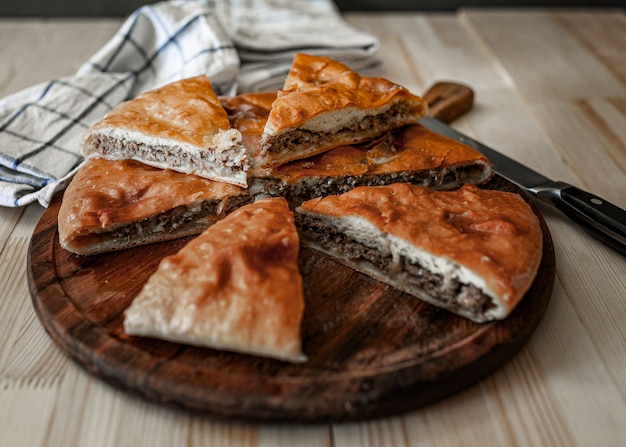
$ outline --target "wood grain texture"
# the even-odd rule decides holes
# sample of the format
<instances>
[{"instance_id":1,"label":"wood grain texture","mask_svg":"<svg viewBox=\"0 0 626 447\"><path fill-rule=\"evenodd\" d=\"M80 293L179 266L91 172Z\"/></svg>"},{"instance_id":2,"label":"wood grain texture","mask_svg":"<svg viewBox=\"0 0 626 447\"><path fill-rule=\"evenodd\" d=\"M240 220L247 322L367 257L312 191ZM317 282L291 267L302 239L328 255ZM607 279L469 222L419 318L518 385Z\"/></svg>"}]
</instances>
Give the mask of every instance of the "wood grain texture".
<instances>
[{"instance_id":1,"label":"wood grain texture","mask_svg":"<svg viewBox=\"0 0 626 447\"><path fill-rule=\"evenodd\" d=\"M307 250L302 251L300 259L306 305L302 328L303 348L309 358L308 363L295 365L274 360L125 335L122 328L123 312L163 257L176 252L187 242L188 238L89 257L77 256L62 249L58 243L57 218L61 197L57 196L35 229L29 252L29 284L34 307L43 325L57 344L88 371L115 386L153 401L205 412L218 416L253 420L308 421L359 419L392 414L417 408L463 389L505 363L525 342L540 320L550 299L554 277L554 254L550 235L543 221L544 252L539 274L524 300L507 320L479 325L429 305ZM511 190L515 187L496 179L490 186Z\"/></svg>"},{"instance_id":2,"label":"wood grain texture","mask_svg":"<svg viewBox=\"0 0 626 447\"><path fill-rule=\"evenodd\" d=\"M604 197L622 208L626 208L626 105L626 84L624 76L624 31L626 27L626 15L599 11L554 11L546 14L531 10L513 14L508 11L465 11L459 19L481 42L507 73L524 103L524 113L544 135L542 145L522 138L511 144L519 154L533 153L530 163L554 179L566 179ZM574 224L561 216L548 210L546 218L554 235L559 259L557 276L563 279L562 292L569 305L562 309L554 337L558 340L549 360L560 358L560 365L568 365L570 381L584 384L575 394L553 383L554 401L561 407L586 407L589 416L582 419L564 416L564 422L570 435L580 445L592 444L604 432L605 443L612 445L624 438L626 432L615 415L626 407L626 327L617 315L626 315L626 281L624 257L596 243ZM519 38L527 29L537 29L537 33ZM506 138L510 141L513 133L508 129ZM544 355L540 363L550 364ZM524 59L526 68L518 64ZM490 138L498 132L489 132ZM599 387L604 388L600 398Z\"/></svg>"},{"instance_id":3,"label":"wood grain texture","mask_svg":"<svg viewBox=\"0 0 626 447\"><path fill-rule=\"evenodd\" d=\"M626 83L622 75L623 70L615 55L615 48L624 42L623 33L626 28L626 16L622 14L607 20L605 13L599 12L542 14L533 10L515 12L502 10L486 12L467 11L460 15L460 19L490 51L514 84L524 99L527 112L554 145L559 157L554 167L567 165L576 175L572 182L601 196L622 208L626 207L626 146L624 142L626 125ZM554 173L545 172L554 179L563 179ZM599 34L596 26L605 27L605 33ZM524 40L517 37L522 33L526 33ZM588 25L591 19L597 26Z\"/></svg>"},{"instance_id":4,"label":"wood grain texture","mask_svg":"<svg viewBox=\"0 0 626 447\"><path fill-rule=\"evenodd\" d=\"M85 371L55 347L32 310L26 279L26 246L43 210L36 203L25 210L0 209L0 407L0 446L151 446L369 446L402 447L501 446L622 446L626 437L626 362L624 260L548 207L540 207L553 237L557 259L555 287L544 317L527 343L510 361L475 385L443 400L398 416L347 423L305 425L259 424L222 420L152 404L114 389ZM543 85L547 81L567 84L580 79L575 66L551 77L543 74L553 66L550 55L570 39L568 60L593 60L595 70L609 72L624 85L625 17L623 12L591 10L536 11L537 21L528 21L529 10L507 17L505 27L500 11L473 8L458 15L419 13L349 14L345 17L357 28L374 34L381 39L382 74L419 92L437 80L454 79L472 86L476 93L474 109L453 124L456 128L555 178L593 187L594 192L605 194L607 184L614 195L626 186L626 175L608 176L594 161L610 157L626 143L624 95L617 89L602 97L586 93L583 101L604 123L590 132L578 98L562 97L563 89ZM0 96L61 75L70 74L115 33L122 20L18 20L0 17ZM532 60L540 64L523 63L537 27L554 28L553 39L533 48ZM577 151L594 151L591 159L577 156ZM599 78L591 72L588 81L592 84ZM580 126L574 139L567 132ZM552 106L538 114L535 107Z\"/></svg>"}]
</instances>

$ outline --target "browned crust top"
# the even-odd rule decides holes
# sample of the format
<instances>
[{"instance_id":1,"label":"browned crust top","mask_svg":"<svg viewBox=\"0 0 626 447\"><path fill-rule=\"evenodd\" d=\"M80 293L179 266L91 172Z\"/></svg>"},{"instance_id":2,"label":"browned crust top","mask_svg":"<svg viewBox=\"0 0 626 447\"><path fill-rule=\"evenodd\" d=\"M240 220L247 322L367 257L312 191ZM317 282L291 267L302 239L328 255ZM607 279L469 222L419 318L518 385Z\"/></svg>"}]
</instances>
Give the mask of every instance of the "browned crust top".
<instances>
[{"instance_id":1,"label":"browned crust top","mask_svg":"<svg viewBox=\"0 0 626 447\"><path fill-rule=\"evenodd\" d=\"M508 308L513 308L522 297L531 284L539 265L542 251L542 235L539 221L528 204L517 194L494 190L484 190L472 185L466 185L455 191L436 191L404 183L378 187L360 187L338 196L331 196L310 200L301 205L302 212L335 217L353 216L366 220L382 232L404 240L419 249L440 257L446 257L466 267L485 279L488 286Z\"/></svg>"},{"instance_id":2,"label":"browned crust top","mask_svg":"<svg viewBox=\"0 0 626 447\"><path fill-rule=\"evenodd\" d=\"M226 183L213 181L200 177L152 167L133 160L112 161L99 158L90 158L78 171L66 189L58 217L60 238L65 239L72 239L80 235L95 232L102 232L120 225L152 216L179 206L185 205L201 200L220 199L245 193L242 188Z\"/></svg>"},{"instance_id":3,"label":"browned crust top","mask_svg":"<svg viewBox=\"0 0 626 447\"><path fill-rule=\"evenodd\" d=\"M490 163L483 155L466 145L433 132L418 124L407 126L371 144L356 146L342 146L310 158L290 162L273 169L267 176L280 179L288 183L307 178L318 178L385 174L397 172L411 172L432 170L463 165L482 164L489 168Z\"/></svg>"},{"instance_id":4,"label":"browned crust top","mask_svg":"<svg viewBox=\"0 0 626 447\"><path fill-rule=\"evenodd\" d=\"M115 128L143 133L154 138L169 139L193 145L197 147L205 147L212 141L213 137L223 131L229 130L230 126L227 115L214 91L207 76L202 75L195 77L184 79L144 93L135 98L122 103L113 109L101 120L91 127L90 133L96 133L102 129Z\"/></svg>"},{"instance_id":5,"label":"browned crust top","mask_svg":"<svg viewBox=\"0 0 626 447\"><path fill-rule=\"evenodd\" d=\"M284 198L272 198L258 201L240 208L206 230L175 254L164 258L138 298L145 299L148 307L172 306L171 312L165 307L160 310L166 318L175 313L179 321L182 314L192 324L195 340L200 345L206 335L209 347L212 339L216 345L242 352L269 354L276 357L302 361L300 327L304 306L301 276L298 269L299 240L292 214ZM177 301L172 303L171 296L179 296L184 308Z\"/></svg>"},{"instance_id":6,"label":"browned crust top","mask_svg":"<svg viewBox=\"0 0 626 447\"><path fill-rule=\"evenodd\" d=\"M365 109L376 109L397 101L403 101L407 107L407 114L420 117L426 113L427 105L423 99L410 93L406 88L380 77L368 78L360 75L343 64L326 57L299 53L295 56L284 85L273 104L268 120L268 125L276 131L296 127L300 124L319 114L350 107Z\"/></svg>"}]
</instances>

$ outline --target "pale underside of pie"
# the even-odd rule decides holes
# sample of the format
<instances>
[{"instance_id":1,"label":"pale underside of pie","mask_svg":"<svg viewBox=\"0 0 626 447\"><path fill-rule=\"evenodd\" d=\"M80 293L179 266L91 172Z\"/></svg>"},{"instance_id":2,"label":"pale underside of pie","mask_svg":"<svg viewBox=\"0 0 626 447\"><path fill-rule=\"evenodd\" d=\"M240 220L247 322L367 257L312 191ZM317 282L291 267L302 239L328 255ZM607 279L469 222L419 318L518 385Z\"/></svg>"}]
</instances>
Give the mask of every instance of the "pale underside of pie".
<instances>
[{"instance_id":1,"label":"pale underside of pie","mask_svg":"<svg viewBox=\"0 0 626 447\"><path fill-rule=\"evenodd\" d=\"M252 199L243 188L227 183L217 182L200 177L152 167L133 160L111 160L92 158L85 162L66 189L58 216L59 238L62 247L77 254L88 255L124 249L155 242L159 242L200 233L213 223Z\"/></svg>"},{"instance_id":2,"label":"pale underside of pie","mask_svg":"<svg viewBox=\"0 0 626 447\"><path fill-rule=\"evenodd\" d=\"M529 206L519 195L495 190L483 190L469 184L455 191L436 191L404 183L378 187L359 187L341 195L314 199L302 204L296 211L303 244L324 253L345 264L407 293L479 323L507 317L522 298L534 280L542 255L542 232L537 218Z\"/></svg>"},{"instance_id":3,"label":"pale underside of pie","mask_svg":"<svg viewBox=\"0 0 626 447\"><path fill-rule=\"evenodd\" d=\"M263 199L238 209L191 241L176 254L163 259L125 313L124 328L128 334L151 337L188 344L275 358L292 362L304 362L306 358L302 351L300 329L304 305L301 277L298 268L299 241L292 214L283 198Z\"/></svg>"},{"instance_id":4,"label":"pale underside of pie","mask_svg":"<svg viewBox=\"0 0 626 447\"><path fill-rule=\"evenodd\" d=\"M308 157L341 145L355 144L366 141L406 124L415 123L427 113L427 103L421 98L410 93L407 89L385 79L364 77L342 64L326 57L299 53L295 55L290 71L272 106L262 135L260 157L251 161L252 167L272 167L294 160Z\"/></svg>"},{"instance_id":5,"label":"pale underside of pie","mask_svg":"<svg viewBox=\"0 0 626 447\"><path fill-rule=\"evenodd\" d=\"M155 167L170 169L244 187L246 183L247 158L239 131L231 128L226 114L211 86L210 81L205 75L181 80L142 94L115 107L101 120L90 127L83 140L83 153L88 157L95 156L111 159L133 159Z\"/></svg>"}]
</instances>

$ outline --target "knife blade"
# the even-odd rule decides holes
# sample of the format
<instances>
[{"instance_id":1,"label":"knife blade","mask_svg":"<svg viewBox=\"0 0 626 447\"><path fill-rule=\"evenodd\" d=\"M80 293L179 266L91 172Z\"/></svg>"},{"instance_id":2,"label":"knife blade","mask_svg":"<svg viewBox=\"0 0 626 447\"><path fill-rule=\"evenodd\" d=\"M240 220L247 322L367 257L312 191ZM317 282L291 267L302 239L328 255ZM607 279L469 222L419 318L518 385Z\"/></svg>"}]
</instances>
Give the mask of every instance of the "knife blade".
<instances>
[{"instance_id":1,"label":"knife blade","mask_svg":"<svg viewBox=\"0 0 626 447\"><path fill-rule=\"evenodd\" d=\"M590 234L620 253L626 256L626 211L621 208L598 196L562 181L555 181L458 131L431 116L420 119L420 124L435 132L466 144L481 153L491 161L494 170L497 174L521 188L538 199L556 208L573 221L580 225Z\"/></svg>"}]
</instances>

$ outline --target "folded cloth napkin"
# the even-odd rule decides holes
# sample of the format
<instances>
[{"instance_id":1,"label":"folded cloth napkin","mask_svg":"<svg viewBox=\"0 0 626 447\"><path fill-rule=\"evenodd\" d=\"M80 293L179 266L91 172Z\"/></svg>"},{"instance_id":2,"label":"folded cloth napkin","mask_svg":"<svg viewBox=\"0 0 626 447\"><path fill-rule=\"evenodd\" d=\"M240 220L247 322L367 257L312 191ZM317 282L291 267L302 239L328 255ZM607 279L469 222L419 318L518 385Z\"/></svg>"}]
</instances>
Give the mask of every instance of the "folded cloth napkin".
<instances>
[{"instance_id":1,"label":"folded cloth napkin","mask_svg":"<svg viewBox=\"0 0 626 447\"><path fill-rule=\"evenodd\" d=\"M126 20L117 34L73 75L36 85L0 100L0 205L15 207L38 201L42 206L48 206L53 195L65 186L83 162L80 146L85 131L120 102L178 79L204 74L210 77L213 87L218 95L265 90L281 86L294 54L299 51L328 55L356 69L370 69L378 65L375 57L380 45L375 38L352 27L343 20L331 0L239 0L189 1L173 0L140 7Z\"/></svg>"}]
</instances>

